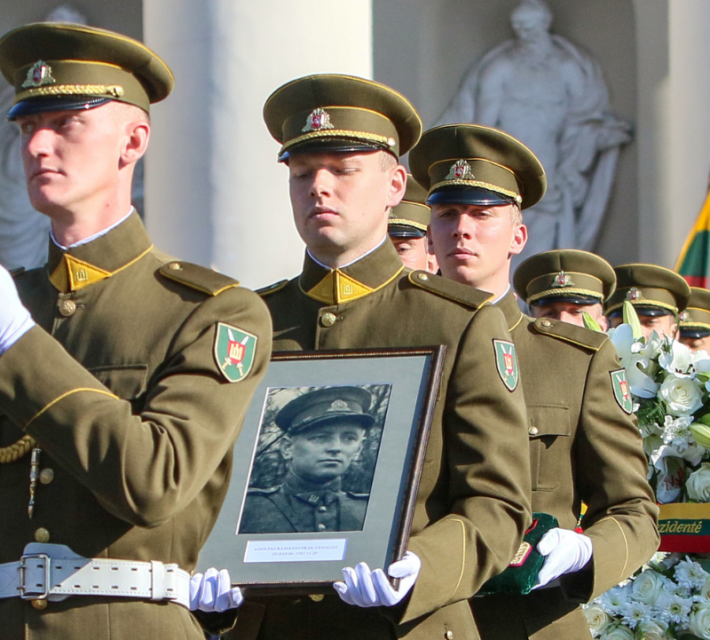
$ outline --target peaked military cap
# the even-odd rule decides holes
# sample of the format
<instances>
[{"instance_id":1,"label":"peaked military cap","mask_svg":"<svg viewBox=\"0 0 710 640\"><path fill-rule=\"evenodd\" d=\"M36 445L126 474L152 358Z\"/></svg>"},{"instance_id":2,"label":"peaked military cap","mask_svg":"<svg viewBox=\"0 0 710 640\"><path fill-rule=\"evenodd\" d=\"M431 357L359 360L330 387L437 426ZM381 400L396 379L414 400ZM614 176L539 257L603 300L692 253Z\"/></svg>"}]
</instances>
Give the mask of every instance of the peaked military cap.
<instances>
[{"instance_id":1,"label":"peaked military cap","mask_svg":"<svg viewBox=\"0 0 710 640\"><path fill-rule=\"evenodd\" d=\"M686 308L680 315L680 334L682 337L695 338L701 338L710 335L710 293L707 289L695 287L691 287L691 294Z\"/></svg>"},{"instance_id":2,"label":"peaked military cap","mask_svg":"<svg viewBox=\"0 0 710 640\"><path fill-rule=\"evenodd\" d=\"M678 274L668 269L659 266L647 264L625 264L614 268L617 278L616 290L606 303L606 315L612 317L621 314L624 301L629 300L640 315L655 316L677 314L686 308L690 294L690 288L686 281Z\"/></svg>"},{"instance_id":3,"label":"peaked military cap","mask_svg":"<svg viewBox=\"0 0 710 640\"><path fill-rule=\"evenodd\" d=\"M293 80L274 91L265 103L263 116L270 133L282 146L278 159L285 162L292 153L302 152L333 151L339 152L385 150L398 157L411 149L421 136L422 124L417 112L407 99L389 87L363 78L333 74L317 74Z\"/></svg>"},{"instance_id":4,"label":"peaked military cap","mask_svg":"<svg viewBox=\"0 0 710 640\"><path fill-rule=\"evenodd\" d=\"M543 197L546 189L546 177L542 165L533 152L515 138L499 130L478 125L454 124L437 127L426 131L409 156L410 167L415 180L428 189L427 204L452 204L501 205L516 203L523 209L533 206Z\"/></svg>"},{"instance_id":5,"label":"peaked military cap","mask_svg":"<svg viewBox=\"0 0 710 640\"><path fill-rule=\"evenodd\" d=\"M171 70L157 55L140 42L114 32L72 23L44 23L27 24L9 32L0 39L0 69L5 79L15 87L15 102L7 117L11 120L23 115L50 111L87 109L99 106L113 100L137 106L148 112L150 104L164 99L172 91L174 80Z\"/></svg>"},{"instance_id":6,"label":"peaked military cap","mask_svg":"<svg viewBox=\"0 0 710 640\"><path fill-rule=\"evenodd\" d=\"M586 305L600 303L609 298L616 286L616 275L610 264L601 257L585 251L571 250L551 250L533 256L521 263L515 272L513 282L516 291L529 305L538 306L556 302L569 302L580 305Z\"/></svg>"},{"instance_id":7,"label":"peaked military cap","mask_svg":"<svg viewBox=\"0 0 710 640\"><path fill-rule=\"evenodd\" d=\"M302 395L290 402L277 413L275 420L276 424L284 431L290 434L299 433L316 426L339 421L345 418L356 422L366 429L372 426L374 419L368 412L371 402L371 393L359 387L347 386L341 386L318 389Z\"/></svg>"},{"instance_id":8,"label":"peaked military cap","mask_svg":"<svg viewBox=\"0 0 710 640\"><path fill-rule=\"evenodd\" d=\"M431 208L426 205L427 191L415 181L412 175L408 173L405 194L401 202L391 210L388 222L388 232L390 236L399 237L420 238L426 236L428 226L431 219Z\"/></svg>"}]
</instances>

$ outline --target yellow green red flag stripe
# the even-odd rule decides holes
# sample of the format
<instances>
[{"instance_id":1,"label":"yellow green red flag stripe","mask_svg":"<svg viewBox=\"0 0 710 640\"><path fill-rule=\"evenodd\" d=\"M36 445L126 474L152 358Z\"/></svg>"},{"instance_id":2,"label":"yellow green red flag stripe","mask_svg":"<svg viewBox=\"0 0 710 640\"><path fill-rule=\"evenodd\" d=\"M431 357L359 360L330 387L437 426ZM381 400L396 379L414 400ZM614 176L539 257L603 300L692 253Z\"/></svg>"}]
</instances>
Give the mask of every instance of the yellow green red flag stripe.
<instances>
[{"instance_id":1,"label":"yellow green red flag stripe","mask_svg":"<svg viewBox=\"0 0 710 640\"><path fill-rule=\"evenodd\" d=\"M683 276L691 286L707 288L710 280L710 193L709 193L694 225L686 240L675 268L676 272Z\"/></svg>"}]
</instances>

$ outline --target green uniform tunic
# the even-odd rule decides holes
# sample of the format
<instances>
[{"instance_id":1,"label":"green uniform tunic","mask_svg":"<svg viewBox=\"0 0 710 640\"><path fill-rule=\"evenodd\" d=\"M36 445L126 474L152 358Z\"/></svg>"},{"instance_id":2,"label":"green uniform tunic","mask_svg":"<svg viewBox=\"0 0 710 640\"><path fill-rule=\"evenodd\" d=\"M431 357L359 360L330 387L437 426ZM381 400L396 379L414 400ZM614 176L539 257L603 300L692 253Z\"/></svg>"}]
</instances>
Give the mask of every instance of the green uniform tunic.
<instances>
[{"instance_id":1,"label":"green uniform tunic","mask_svg":"<svg viewBox=\"0 0 710 640\"><path fill-rule=\"evenodd\" d=\"M0 446L10 445L26 433L34 437L42 450L41 465L47 483L39 482L33 519L28 518L30 455L0 466L0 562L19 561L25 545L37 539L65 545L81 556L171 562L190 572L213 525L226 492L232 457L231 451L249 401L266 368L271 353L269 313L257 295L238 287L235 281L198 266L176 262L154 249L136 213L107 234L85 245L68 250L73 268L62 271L67 262L64 252L52 244L47 267L20 274L16 280L22 299L38 324L0 357ZM38 610L18 598L0 599L0 639L11 640L202 638L202 632L190 612L180 605L118 598L71 597ZM252 372L239 382L229 383L218 368L214 350L218 320L257 336ZM50 281L67 281L69 272L75 283L96 280L73 291L60 292Z\"/></svg>"},{"instance_id":2,"label":"green uniform tunic","mask_svg":"<svg viewBox=\"0 0 710 640\"><path fill-rule=\"evenodd\" d=\"M647 464L635 418L624 411L615 399L610 372L621 369L613 344L607 337L567 323L546 319L532 320L521 313L511 291L497 305L504 313L517 350L528 411L533 510L554 515L562 528L574 529L579 517L582 500L589 506L581 525L593 544L593 557L588 567L579 572L562 576L560 586L533 591L529 596L488 596L471 600L483 640L512 640L532 638L536 640L574 640L592 637L579 604L597 596L628 577L654 554L659 543L656 521L658 511L651 489L646 480Z\"/></svg>"},{"instance_id":3,"label":"green uniform tunic","mask_svg":"<svg viewBox=\"0 0 710 640\"><path fill-rule=\"evenodd\" d=\"M257 636L269 640L396 638L449 638L472 639L478 636L467 601L489 577L503 570L517 549L529 520L529 466L523 396L519 387L510 392L497 369L494 339L511 340L501 312L484 302L491 296L422 272L405 271L390 240L351 266L333 272L307 257L302 275L274 289L265 298L274 320L274 350L312 350L446 345L442 383L424 463L408 548L422 558L422 570L410 595L398 607L371 609L346 605L333 593L317 599L288 597L247 601L231 637L243 639Z\"/></svg>"}]
</instances>

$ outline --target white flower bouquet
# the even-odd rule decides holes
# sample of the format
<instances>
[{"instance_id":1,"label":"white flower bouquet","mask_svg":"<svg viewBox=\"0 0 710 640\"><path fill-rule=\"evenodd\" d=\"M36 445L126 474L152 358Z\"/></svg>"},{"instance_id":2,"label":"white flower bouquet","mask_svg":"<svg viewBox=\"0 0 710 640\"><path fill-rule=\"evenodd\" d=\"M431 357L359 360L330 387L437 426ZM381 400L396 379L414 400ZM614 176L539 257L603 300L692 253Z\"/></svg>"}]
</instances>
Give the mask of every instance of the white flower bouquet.
<instances>
[{"instance_id":1,"label":"white flower bouquet","mask_svg":"<svg viewBox=\"0 0 710 640\"><path fill-rule=\"evenodd\" d=\"M583 608L593 637L603 640L664 640L688 638L700 638L710 640L710 561L706 555L692 557L681 554L658 553L648 565L635 577L610 590Z\"/></svg>"}]
</instances>

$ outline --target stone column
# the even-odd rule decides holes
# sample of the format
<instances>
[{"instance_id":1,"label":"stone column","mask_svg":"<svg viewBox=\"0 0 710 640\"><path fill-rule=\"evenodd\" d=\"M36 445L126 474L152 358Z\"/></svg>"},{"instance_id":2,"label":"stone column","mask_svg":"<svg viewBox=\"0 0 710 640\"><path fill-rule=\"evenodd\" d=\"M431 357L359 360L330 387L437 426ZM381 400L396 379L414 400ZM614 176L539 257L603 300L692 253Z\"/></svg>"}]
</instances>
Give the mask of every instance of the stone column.
<instances>
[{"instance_id":1,"label":"stone column","mask_svg":"<svg viewBox=\"0 0 710 640\"><path fill-rule=\"evenodd\" d=\"M148 226L156 244L186 259L210 265L241 280L246 286L257 287L297 274L302 262L303 246L294 228L288 196L287 170L276 163L278 144L270 137L260 114L265 100L277 86L295 77L318 72L336 72L372 77L371 0L350 0L338 4L328 0L273 0L267 4L242 0L144 0L145 42L163 56L176 74L176 92L162 105L154 106L154 135L146 167L146 206Z\"/></svg>"},{"instance_id":2,"label":"stone column","mask_svg":"<svg viewBox=\"0 0 710 640\"><path fill-rule=\"evenodd\" d=\"M684 0L680 2L665 0L634 0L637 23L638 81L638 108L640 243L640 259L672 268L707 194L708 174L710 170L710 76L703 71L704 61L710 58L710 41L707 37L710 27L710 3L703 0Z\"/></svg>"}]
</instances>

